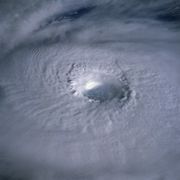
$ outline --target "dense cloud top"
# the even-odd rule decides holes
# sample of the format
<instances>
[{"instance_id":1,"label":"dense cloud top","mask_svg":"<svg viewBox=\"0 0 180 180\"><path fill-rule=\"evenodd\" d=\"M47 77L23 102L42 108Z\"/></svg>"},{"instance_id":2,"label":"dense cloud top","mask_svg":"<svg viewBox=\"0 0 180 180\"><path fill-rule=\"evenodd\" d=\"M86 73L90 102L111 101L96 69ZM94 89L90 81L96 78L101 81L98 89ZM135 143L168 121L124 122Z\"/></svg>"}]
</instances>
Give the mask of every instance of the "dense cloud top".
<instances>
[{"instance_id":1,"label":"dense cloud top","mask_svg":"<svg viewBox=\"0 0 180 180\"><path fill-rule=\"evenodd\" d=\"M0 133L0 180L15 180L19 179L28 180L102 180L117 180L122 179L129 180L166 179L179 180L180 154L179 134L180 100L180 78L179 74L180 62L180 35L179 31L180 15L180 2L173 0L147 0L143 1L139 0L80 0L28 1L18 0L14 1L0 0L0 7Z\"/></svg>"}]
</instances>

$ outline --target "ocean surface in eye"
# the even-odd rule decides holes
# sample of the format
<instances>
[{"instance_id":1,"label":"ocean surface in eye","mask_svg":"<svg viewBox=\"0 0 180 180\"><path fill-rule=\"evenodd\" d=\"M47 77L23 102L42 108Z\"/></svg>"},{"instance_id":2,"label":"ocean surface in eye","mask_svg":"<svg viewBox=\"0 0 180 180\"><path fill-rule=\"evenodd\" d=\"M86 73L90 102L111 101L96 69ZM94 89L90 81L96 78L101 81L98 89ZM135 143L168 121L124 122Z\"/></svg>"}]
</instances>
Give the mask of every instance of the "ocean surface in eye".
<instances>
[{"instance_id":1,"label":"ocean surface in eye","mask_svg":"<svg viewBox=\"0 0 180 180\"><path fill-rule=\"evenodd\" d=\"M62 1L25 1L21 0L13 1L8 0L0 2L0 129L0 180L109 180L179 180L180 174L180 83L180 3L174 0L156 0L148 1L132 0L128 1L122 0Z\"/></svg>"}]
</instances>

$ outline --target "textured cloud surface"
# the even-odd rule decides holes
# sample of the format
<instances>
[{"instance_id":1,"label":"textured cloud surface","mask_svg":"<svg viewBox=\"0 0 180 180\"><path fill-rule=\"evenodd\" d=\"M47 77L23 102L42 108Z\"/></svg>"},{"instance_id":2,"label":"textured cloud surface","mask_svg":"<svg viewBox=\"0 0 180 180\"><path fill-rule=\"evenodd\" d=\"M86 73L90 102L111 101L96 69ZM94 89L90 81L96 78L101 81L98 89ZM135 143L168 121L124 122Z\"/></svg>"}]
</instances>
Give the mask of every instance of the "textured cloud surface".
<instances>
[{"instance_id":1,"label":"textured cloud surface","mask_svg":"<svg viewBox=\"0 0 180 180\"><path fill-rule=\"evenodd\" d=\"M70 0L48 1L29 1L17 0L12 2L7 0L0 2L0 90L0 179L5 180L94 180L170 180L178 180L180 176L180 90L180 76L179 72L180 64L180 3L172 0L145 1L135 0L126 1L120 0L74 1Z\"/></svg>"}]
</instances>

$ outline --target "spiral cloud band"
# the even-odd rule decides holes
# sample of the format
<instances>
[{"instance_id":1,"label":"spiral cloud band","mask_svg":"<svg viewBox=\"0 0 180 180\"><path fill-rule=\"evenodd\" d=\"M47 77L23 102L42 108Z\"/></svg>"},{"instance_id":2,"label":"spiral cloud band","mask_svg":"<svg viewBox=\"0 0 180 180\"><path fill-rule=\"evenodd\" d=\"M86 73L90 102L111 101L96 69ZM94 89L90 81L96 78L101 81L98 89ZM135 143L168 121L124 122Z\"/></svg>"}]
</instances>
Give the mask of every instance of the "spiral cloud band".
<instances>
[{"instance_id":1,"label":"spiral cloud band","mask_svg":"<svg viewBox=\"0 0 180 180\"><path fill-rule=\"evenodd\" d=\"M63 0L45 1L29 0L25 2L21 0L12 1L8 0L0 2L0 45L1 49L0 54L0 179L7 180L108 180L179 180L180 157L180 77L179 73L180 63L180 2L173 0L142 1L138 0L109 0L83 1Z\"/></svg>"}]
</instances>

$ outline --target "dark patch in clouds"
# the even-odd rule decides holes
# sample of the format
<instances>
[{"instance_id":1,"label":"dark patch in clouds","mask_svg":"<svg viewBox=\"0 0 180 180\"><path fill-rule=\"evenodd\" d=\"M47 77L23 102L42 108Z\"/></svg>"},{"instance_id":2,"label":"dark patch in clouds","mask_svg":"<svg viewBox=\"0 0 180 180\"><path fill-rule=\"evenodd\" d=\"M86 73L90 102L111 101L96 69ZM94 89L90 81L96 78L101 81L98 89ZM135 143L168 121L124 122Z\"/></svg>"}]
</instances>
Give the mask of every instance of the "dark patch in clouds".
<instances>
[{"instance_id":1,"label":"dark patch in clouds","mask_svg":"<svg viewBox=\"0 0 180 180\"><path fill-rule=\"evenodd\" d=\"M52 24L63 23L63 22L76 20L89 13L94 9L95 9L95 6L91 6L87 7L82 7L78 9L69 11L62 14L60 13L61 14L57 14L52 17L51 17L47 20L45 20L40 27L40 29Z\"/></svg>"},{"instance_id":2,"label":"dark patch in clouds","mask_svg":"<svg viewBox=\"0 0 180 180\"><path fill-rule=\"evenodd\" d=\"M180 23L180 2L178 3L175 2L173 3L174 2L167 4L157 9L157 19L164 22L169 22Z\"/></svg>"}]
</instances>

